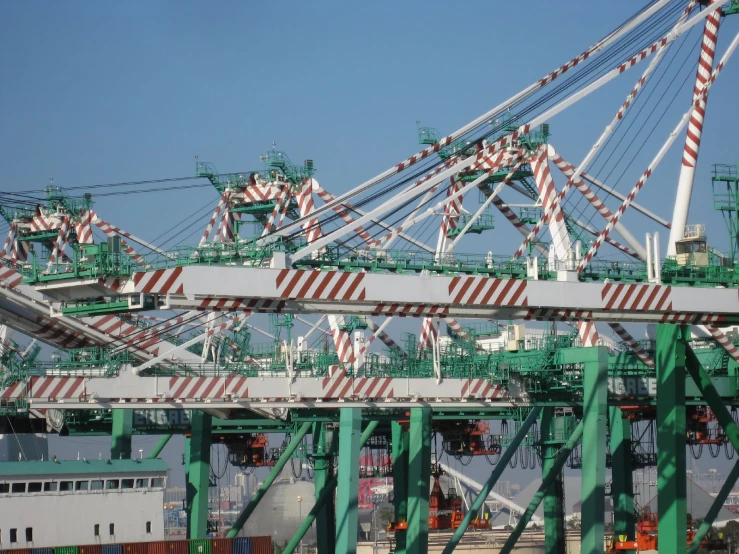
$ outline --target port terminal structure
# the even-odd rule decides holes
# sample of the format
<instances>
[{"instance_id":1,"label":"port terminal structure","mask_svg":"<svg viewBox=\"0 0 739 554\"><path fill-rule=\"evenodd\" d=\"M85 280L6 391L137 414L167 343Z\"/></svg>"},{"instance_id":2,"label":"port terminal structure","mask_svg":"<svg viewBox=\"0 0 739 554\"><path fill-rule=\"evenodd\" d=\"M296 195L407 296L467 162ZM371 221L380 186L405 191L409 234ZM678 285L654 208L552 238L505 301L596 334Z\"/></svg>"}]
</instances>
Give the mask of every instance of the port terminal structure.
<instances>
[{"instance_id":1,"label":"port terminal structure","mask_svg":"<svg viewBox=\"0 0 739 554\"><path fill-rule=\"evenodd\" d=\"M576 57L449 135L418 125L423 150L338 196L320 186L312 159L298 166L274 147L262 157L262 170L224 174L207 162L196 161L196 177L209 180L218 196L199 244L165 249L119 228L94 210L94 199L50 186L42 202L0 208L11 229L0 252L0 412L22 430L112 435L111 457L130 458L133 433L166 434L150 456L155 458L173 434L186 434L188 537L207 535L211 445L227 444L230 463L245 469L267 467L270 473L227 534L235 537L286 465L311 466L316 486L315 503L285 551L295 551L309 527L316 525L319 552L356 552L358 516L362 478L392 477L394 516L391 528L394 552L427 553L429 528L454 530L443 552L452 553L468 529L486 526L477 515L508 464L525 459L541 468L542 485L509 534L501 551L510 552L543 503L546 552L564 552L563 468L576 467L582 471L581 552L634 551L646 543L665 553L697 552L739 475L736 464L703 522L695 530L688 522L685 481L687 451L738 450L739 284L739 177L737 167L712 160L713 203L728 225L729 253L712 247L704 225L687 223L709 90L718 86L739 39L718 31L739 9L739 3L655 0ZM651 137L644 148L655 156L631 186L605 182L589 171L623 121L638 120L648 88L662 86L657 76L673 45L694 35L701 37L690 55L699 64L692 91L664 143ZM639 73L630 92L577 166L561 157L549 121L625 73ZM443 452L463 462L480 455L491 461L491 473L468 509L428 488L444 468L434 454L434 433L441 438ZM685 141L673 214L666 220L635 200L676 141ZM639 516L632 483L633 468L657 466L658 513ZM518 248L504 256L480 245L507 224L521 240ZM668 237L663 258L657 231L637 240L622 220L628 211ZM420 330L394 341L387 326L395 318L417 318ZM614 502L614 531L606 537L605 496ZM56 349L50 361L40 360L41 342ZM419 229L431 223L437 232L431 245ZM286 436L278 448L267 440L272 432ZM517 194L524 204L506 203L500 195ZM655 441L643 439L646 427L654 430ZM256 334L270 338L266 345L253 342ZM673 186L663 183L664 196L672 197ZM298 323L308 330L293 338ZM320 335L323 347L308 341Z\"/></svg>"}]
</instances>

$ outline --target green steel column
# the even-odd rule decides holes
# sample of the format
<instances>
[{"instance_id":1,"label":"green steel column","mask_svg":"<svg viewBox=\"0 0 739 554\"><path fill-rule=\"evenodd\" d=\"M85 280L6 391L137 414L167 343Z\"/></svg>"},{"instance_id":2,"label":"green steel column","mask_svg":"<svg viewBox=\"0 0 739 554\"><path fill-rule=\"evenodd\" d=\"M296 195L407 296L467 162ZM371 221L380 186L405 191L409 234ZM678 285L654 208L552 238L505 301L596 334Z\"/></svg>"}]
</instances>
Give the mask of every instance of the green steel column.
<instances>
[{"instance_id":1,"label":"green steel column","mask_svg":"<svg viewBox=\"0 0 739 554\"><path fill-rule=\"evenodd\" d=\"M510 554L518 539L525 529L539 505L540 505L548 489L562 470L567 459L583 434L583 422L581 421L575 429L572 435L560 451L549 472L542 478L542 483L525 511L521 516L518 523L499 552L499 554ZM581 548L582 554L593 554L588 552Z\"/></svg>"},{"instance_id":2,"label":"green steel column","mask_svg":"<svg viewBox=\"0 0 739 554\"><path fill-rule=\"evenodd\" d=\"M432 410L428 408L412 408L410 412L409 445L408 515L407 548L408 554L428 554L428 529L431 464Z\"/></svg>"},{"instance_id":3,"label":"green steel column","mask_svg":"<svg viewBox=\"0 0 739 554\"><path fill-rule=\"evenodd\" d=\"M314 467L315 501L318 501L327 485L333 477L332 472L332 458L333 454L330 450L330 442L326 434L331 432L325 423L313 423ZM319 554L333 554L335 550L334 506L332 494L318 512L316 519L317 546Z\"/></svg>"},{"instance_id":4,"label":"green steel column","mask_svg":"<svg viewBox=\"0 0 739 554\"><path fill-rule=\"evenodd\" d=\"M686 466L686 441L685 376L686 354L685 328L680 326L659 324L657 328L656 350L658 451L657 469L658 509L658 553L663 554L680 554L686 552L687 543Z\"/></svg>"},{"instance_id":5,"label":"green steel column","mask_svg":"<svg viewBox=\"0 0 739 554\"><path fill-rule=\"evenodd\" d=\"M718 392L715 388L711 380L692 349L688 347L686 351L686 366L688 371L695 382L704 398L711 409L714 413L727 438L737 452L739 452L739 428L733 419L731 414L724 404Z\"/></svg>"},{"instance_id":6,"label":"green steel column","mask_svg":"<svg viewBox=\"0 0 739 554\"><path fill-rule=\"evenodd\" d=\"M612 497L614 509L614 536L625 535L629 541L635 540L635 522L634 511L633 478L631 431L631 422L623 416L623 413L619 407L609 407L610 437L610 444L612 464Z\"/></svg>"},{"instance_id":7,"label":"green steel column","mask_svg":"<svg viewBox=\"0 0 739 554\"><path fill-rule=\"evenodd\" d=\"M451 554L458 544L468 527L473 518L481 507L515 453L520 444L526 436L530 428L536 421L542 408L538 407L534 407L506 449L502 454L499 460L488 479L473 502L460 525L454 533L448 544L443 550L443 554Z\"/></svg>"},{"instance_id":8,"label":"green steel column","mask_svg":"<svg viewBox=\"0 0 739 554\"><path fill-rule=\"evenodd\" d=\"M131 459L132 443L133 415L133 410L112 409L112 432L111 455L111 459Z\"/></svg>"},{"instance_id":9,"label":"green steel column","mask_svg":"<svg viewBox=\"0 0 739 554\"><path fill-rule=\"evenodd\" d=\"M407 522L408 498L409 460L408 452L409 446L409 434L398 421L393 421L391 426L392 436L393 486L394 522ZM395 554L406 554L406 530L395 530Z\"/></svg>"},{"instance_id":10,"label":"green steel column","mask_svg":"<svg viewBox=\"0 0 739 554\"><path fill-rule=\"evenodd\" d=\"M303 423L287 446L276 463L270 471L267 477L237 518L226 536L230 538L236 537L241 529L260 502L269 488L285 466L312 426L310 423Z\"/></svg>"},{"instance_id":11,"label":"green steel column","mask_svg":"<svg viewBox=\"0 0 739 554\"><path fill-rule=\"evenodd\" d=\"M338 489L336 503L336 552L351 554L356 552L358 533L358 507L361 415L361 409L355 408L341 408L340 412L339 435L339 463L341 470L341 478L338 482Z\"/></svg>"},{"instance_id":12,"label":"green steel column","mask_svg":"<svg viewBox=\"0 0 739 554\"><path fill-rule=\"evenodd\" d=\"M731 471L708 511L688 549L688 554L696 554L700 547L700 543L711 528L716 517L722 508L724 503L733 489L734 485L739 477L739 461L737 461Z\"/></svg>"},{"instance_id":13,"label":"green steel column","mask_svg":"<svg viewBox=\"0 0 739 554\"><path fill-rule=\"evenodd\" d=\"M147 457L150 459L154 459L158 457L158 456L171 439L173 435L169 434L171 435L166 435L162 436L154 448Z\"/></svg>"},{"instance_id":14,"label":"green steel column","mask_svg":"<svg viewBox=\"0 0 739 554\"><path fill-rule=\"evenodd\" d=\"M606 347L600 346L587 349L587 354L590 360L584 363L583 384L583 429L582 452L582 507L581 530L581 552L586 553L603 552L604 544L605 482L606 456L608 355Z\"/></svg>"},{"instance_id":15,"label":"green steel column","mask_svg":"<svg viewBox=\"0 0 739 554\"><path fill-rule=\"evenodd\" d=\"M207 537L208 503L210 465L211 433L212 417L199 410L192 410L190 418L191 424L191 434L189 456L184 462L189 466L188 471L186 488L187 504L187 539L202 539Z\"/></svg>"},{"instance_id":16,"label":"green steel column","mask_svg":"<svg viewBox=\"0 0 739 554\"><path fill-rule=\"evenodd\" d=\"M328 500L333 494L336 488L341 468L337 468L337 476L329 481L307 516L303 521L294 535L284 549L283 554L292 554L298 546L305 534L310 528L316 519L316 517ZM376 428L378 421L370 421L363 432L359 442L359 450L364 446ZM336 552L340 552L337 548Z\"/></svg>"},{"instance_id":17,"label":"green steel column","mask_svg":"<svg viewBox=\"0 0 739 554\"><path fill-rule=\"evenodd\" d=\"M545 528L545 554L565 554L566 548L564 494L563 472L558 472L551 486L547 489L543 501ZM550 472L560 448L566 441L564 426L568 418L564 417L555 417L555 408L550 407L542 409L541 430L540 434L542 453L542 477Z\"/></svg>"}]
</instances>

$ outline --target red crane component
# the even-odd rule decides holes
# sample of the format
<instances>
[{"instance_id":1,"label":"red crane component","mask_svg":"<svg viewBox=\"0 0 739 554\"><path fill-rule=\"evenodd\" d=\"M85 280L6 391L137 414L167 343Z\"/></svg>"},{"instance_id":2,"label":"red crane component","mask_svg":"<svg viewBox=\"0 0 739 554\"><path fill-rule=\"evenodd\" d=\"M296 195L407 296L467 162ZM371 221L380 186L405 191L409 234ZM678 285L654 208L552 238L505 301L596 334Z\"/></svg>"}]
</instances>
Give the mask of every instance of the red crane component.
<instances>
[{"instance_id":1,"label":"red crane component","mask_svg":"<svg viewBox=\"0 0 739 554\"><path fill-rule=\"evenodd\" d=\"M241 467L271 467L275 465L279 455L279 449L270 449L267 435L259 433L257 434L247 434L232 438L225 438L224 443L228 447L229 455L229 462L233 465Z\"/></svg>"},{"instance_id":2,"label":"red crane component","mask_svg":"<svg viewBox=\"0 0 739 554\"><path fill-rule=\"evenodd\" d=\"M453 456L475 456L500 454L502 450L500 436L490 434L490 422L486 420L477 421L459 422L452 421L444 422L438 430L442 433L442 447L444 451Z\"/></svg>"},{"instance_id":3,"label":"red crane component","mask_svg":"<svg viewBox=\"0 0 739 554\"><path fill-rule=\"evenodd\" d=\"M658 546L658 517L657 513L653 513L648 507L643 508L637 521L636 530L636 540L628 541L624 536L612 537L607 552L610 554L621 551L638 551L657 550ZM692 529L692 516L688 514L686 523L687 529L687 544L689 547L695 536L696 531Z\"/></svg>"},{"instance_id":4,"label":"red crane component","mask_svg":"<svg viewBox=\"0 0 739 554\"><path fill-rule=\"evenodd\" d=\"M702 444L719 445L727 442L727 438L718 425L716 417L710 408L703 406L687 406L687 413L688 418L687 425L687 444L694 445Z\"/></svg>"}]
</instances>

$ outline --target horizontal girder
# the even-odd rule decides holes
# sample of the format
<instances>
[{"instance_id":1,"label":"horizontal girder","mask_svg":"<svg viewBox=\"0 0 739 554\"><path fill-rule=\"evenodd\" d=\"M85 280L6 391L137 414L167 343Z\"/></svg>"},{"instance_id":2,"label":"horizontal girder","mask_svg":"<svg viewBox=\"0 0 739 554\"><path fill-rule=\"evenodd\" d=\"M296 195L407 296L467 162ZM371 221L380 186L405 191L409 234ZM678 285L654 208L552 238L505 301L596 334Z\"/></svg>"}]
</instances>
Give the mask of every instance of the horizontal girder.
<instances>
[{"instance_id":1,"label":"horizontal girder","mask_svg":"<svg viewBox=\"0 0 739 554\"><path fill-rule=\"evenodd\" d=\"M497 317L531 320L625 321L647 323L705 324L718 325L739 322L739 296L734 289L669 285L648 283L578 282L574 271L560 271L560 281L548 281L480 276L410 275L238 267L187 266L134 274L130 280L116 283L116 295L135 297L148 296L157 298L155 305L165 308L282 313L362 314L395 316L484 318ZM69 295L74 288L68 280L64 289ZM84 296L85 282L79 282L79 290ZM44 290L45 294L52 295L54 291Z\"/></svg>"}]
</instances>

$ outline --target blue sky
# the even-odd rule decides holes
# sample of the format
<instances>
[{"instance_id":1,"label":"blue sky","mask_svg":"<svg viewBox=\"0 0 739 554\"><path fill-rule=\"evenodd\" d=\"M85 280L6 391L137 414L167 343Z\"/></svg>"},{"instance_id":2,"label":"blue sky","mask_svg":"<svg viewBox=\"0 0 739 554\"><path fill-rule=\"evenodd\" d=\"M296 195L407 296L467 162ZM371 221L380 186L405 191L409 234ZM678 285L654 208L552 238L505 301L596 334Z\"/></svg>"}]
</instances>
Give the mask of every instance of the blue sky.
<instances>
[{"instance_id":1,"label":"blue sky","mask_svg":"<svg viewBox=\"0 0 739 554\"><path fill-rule=\"evenodd\" d=\"M423 2L346 4L337 2L291 3L219 2L218 7L200 2L52 3L5 3L0 24L0 63L6 78L0 90L0 160L3 166L2 191L44 188L51 175L60 186L73 186L193 175L195 154L225 172L260 168L258 156L274 142L296 162L314 158L319 179L328 190L342 192L415 152L415 120L449 133L591 45L643 5L638 1L599 3L571 0L565 6L534 0L524 10L503 10L499 2L473 2L454 9L449 3ZM216 196L210 188L98 199L98 214L147 238L152 238ZM606 124L641 71L639 67L579 106L552 121L553 143L575 164ZM736 89L739 71L730 63L712 95L697 188L706 186L709 164L735 160L738 156L731 138L739 122L731 95ZM671 192L677 164L673 155L643 193L642 202L669 217L663 194ZM736 30L736 22L729 21L721 37L725 45ZM671 128L685 109L684 103L666 120ZM660 144L653 139L647 153L651 156ZM710 205L701 220L712 218Z\"/></svg>"},{"instance_id":2,"label":"blue sky","mask_svg":"<svg viewBox=\"0 0 739 554\"><path fill-rule=\"evenodd\" d=\"M641 1L604 2L531 0L523 4L495 2L229 2L85 2L74 0L63 2L4 2L0 16L0 156L2 192L45 188L51 175L63 187L194 175L194 156L214 163L222 172L260 169L259 156L274 142L296 162L314 158L318 179L330 192L342 192L417 151L415 121L437 127L444 133L452 131L582 51L644 5ZM736 108L739 60L733 59L711 93L702 154L697 176L691 222L706 222L719 247L726 248L724 227L711 209L709 165L739 160L736 142L739 114ZM102 198L95 204L101 216L145 238L153 238L217 196L210 187L187 190ZM641 71L639 67L552 122L553 141L563 155L576 164L612 116ZM682 141L681 137L638 200L669 220ZM638 175L687 106L684 101L671 112L628 174ZM739 26L732 18L720 33L721 52ZM627 218L639 233L655 228L641 218ZM493 243L511 234L502 221ZM618 188L628 190L635 180L624 179Z\"/></svg>"}]
</instances>

